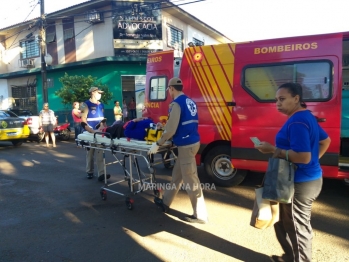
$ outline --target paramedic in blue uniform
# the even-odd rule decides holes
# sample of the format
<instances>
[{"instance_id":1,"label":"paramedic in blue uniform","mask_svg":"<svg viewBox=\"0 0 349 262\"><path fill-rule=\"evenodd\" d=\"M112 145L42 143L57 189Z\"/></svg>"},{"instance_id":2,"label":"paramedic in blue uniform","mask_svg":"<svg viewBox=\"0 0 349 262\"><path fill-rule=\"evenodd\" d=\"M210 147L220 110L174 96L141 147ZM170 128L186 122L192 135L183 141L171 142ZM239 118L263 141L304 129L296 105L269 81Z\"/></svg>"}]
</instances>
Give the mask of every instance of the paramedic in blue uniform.
<instances>
[{"instance_id":1,"label":"paramedic in blue uniform","mask_svg":"<svg viewBox=\"0 0 349 262\"><path fill-rule=\"evenodd\" d=\"M104 118L104 105L99 101L103 92L97 87L91 87L89 90L90 95L90 99L85 101L86 102L81 103L80 107L81 113L81 124L84 129L85 130L91 133L102 130L104 126L101 122ZM91 149L87 150L86 159L86 170L88 179L92 179L94 172L94 156L95 150L97 155L96 159L98 170L98 181L104 181L104 169L103 154L102 150ZM110 178L110 175L107 175L107 178ZM100 124L99 128L95 127Z\"/></svg>"},{"instance_id":2,"label":"paramedic in blue uniform","mask_svg":"<svg viewBox=\"0 0 349 262\"><path fill-rule=\"evenodd\" d=\"M183 219L188 222L204 224L208 222L208 217L202 189L200 183L197 172L197 168L195 158L200 146L200 137L198 131L198 116L197 107L194 101L188 97L182 92L183 86L181 79L177 78L173 78L169 81L167 90L173 101L170 105L169 114L169 118L164 129L162 136L155 144L154 142L148 153L155 154L158 150L159 146L172 138L173 142L178 148L178 157L173 168L171 185L169 186L170 190L165 190L163 194L162 199L155 196L154 201L157 206L161 208L163 212L168 212L170 206L179 190L182 186L186 190L191 202L193 210L193 215L188 215Z\"/></svg>"}]
</instances>

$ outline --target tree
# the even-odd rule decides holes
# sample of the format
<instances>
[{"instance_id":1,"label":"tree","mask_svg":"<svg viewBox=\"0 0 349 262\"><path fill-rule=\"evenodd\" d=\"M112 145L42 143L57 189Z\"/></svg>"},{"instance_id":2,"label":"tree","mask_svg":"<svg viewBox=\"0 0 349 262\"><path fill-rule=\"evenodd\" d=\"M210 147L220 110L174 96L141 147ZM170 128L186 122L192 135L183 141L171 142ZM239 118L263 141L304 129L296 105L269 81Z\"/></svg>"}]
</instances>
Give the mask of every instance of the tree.
<instances>
[{"instance_id":1,"label":"tree","mask_svg":"<svg viewBox=\"0 0 349 262\"><path fill-rule=\"evenodd\" d=\"M54 94L62 99L62 104L66 107L71 106L75 101L82 102L90 98L89 89L93 86L95 86L104 91L104 92L101 98L101 102L108 105L108 101L112 99L113 93L109 89L107 85L103 84L99 81L97 81L97 77L92 77L91 75L87 76L80 75L82 76L75 75L70 77L67 73L62 77L58 80L63 84L62 88L56 91Z\"/></svg>"}]
</instances>

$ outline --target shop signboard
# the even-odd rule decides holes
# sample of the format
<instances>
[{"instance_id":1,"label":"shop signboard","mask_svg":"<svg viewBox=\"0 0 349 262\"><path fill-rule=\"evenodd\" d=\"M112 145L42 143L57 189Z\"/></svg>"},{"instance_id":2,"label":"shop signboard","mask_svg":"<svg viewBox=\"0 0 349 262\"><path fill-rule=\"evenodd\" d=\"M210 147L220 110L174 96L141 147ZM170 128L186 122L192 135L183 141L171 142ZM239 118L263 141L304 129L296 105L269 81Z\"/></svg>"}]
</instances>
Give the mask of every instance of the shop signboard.
<instances>
[{"instance_id":1,"label":"shop signboard","mask_svg":"<svg viewBox=\"0 0 349 262\"><path fill-rule=\"evenodd\" d=\"M144 61L149 53L163 50L162 37L162 29L161 6L159 2L155 3L147 2L123 2L115 1L113 4L113 27L114 49L114 53L116 57L124 58L122 60L140 60Z\"/></svg>"}]
</instances>

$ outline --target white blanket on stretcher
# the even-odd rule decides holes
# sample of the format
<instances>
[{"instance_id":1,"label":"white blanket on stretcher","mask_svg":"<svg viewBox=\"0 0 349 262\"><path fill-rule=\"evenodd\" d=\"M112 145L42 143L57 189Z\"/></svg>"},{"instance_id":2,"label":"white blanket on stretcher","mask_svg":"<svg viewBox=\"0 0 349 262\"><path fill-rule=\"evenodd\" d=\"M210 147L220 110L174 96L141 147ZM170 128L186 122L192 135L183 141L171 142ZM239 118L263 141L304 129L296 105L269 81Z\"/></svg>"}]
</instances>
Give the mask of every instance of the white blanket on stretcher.
<instances>
[{"instance_id":1,"label":"white blanket on stretcher","mask_svg":"<svg viewBox=\"0 0 349 262\"><path fill-rule=\"evenodd\" d=\"M114 139L107 138L106 136L102 136L102 134L96 134L94 137L94 134L86 131L78 135L78 140L88 141L89 142L99 144L112 145L122 146L126 148L129 147L135 147L145 149L150 149L152 143L148 143L147 141L143 141L134 139L130 139L123 137L119 139L116 138ZM163 146L170 146L172 142L168 141L167 140Z\"/></svg>"}]
</instances>

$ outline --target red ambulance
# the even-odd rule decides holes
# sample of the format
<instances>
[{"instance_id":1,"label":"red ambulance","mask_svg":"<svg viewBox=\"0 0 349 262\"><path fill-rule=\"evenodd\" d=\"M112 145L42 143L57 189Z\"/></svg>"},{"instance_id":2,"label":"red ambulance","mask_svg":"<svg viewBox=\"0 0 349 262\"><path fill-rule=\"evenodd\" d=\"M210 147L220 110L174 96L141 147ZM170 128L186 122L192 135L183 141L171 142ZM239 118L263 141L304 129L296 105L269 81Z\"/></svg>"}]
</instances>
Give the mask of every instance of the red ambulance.
<instances>
[{"instance_id":1,"label":"red ambulance","mask_svg":"<svg viewBox=\"0 0 349 262\"><path fill-rule=\"evenodd\" d=\"M185 49L182 58L175 57L173 50L148 54L147 66L144 116L150 117L157 121L166 122L171 99L166 91L168 80L173 77L180 77L184 85L184 92L197 103L199 115L199 131L202 145L196 158L198 166L203 164L205 171L218 186L233 186L242 182L248 171L264 172L267 167L268 156L255 149L249 137L257 137L262 141L274 143L275 135L286 120L285 116L276 111L275 94L278 85L287 82L297 82L303 85L305 102L320 124L330 136L332 142L329 149L321 159L321 165L326 178L349 179L349 168L343 153L349 145L345 137L341 133L342 107L342 72L346 74L344 64L347 51L349 55L349 46L345 40L349 34L338 33L334 34L297 37L249 42L190 47Z\"/></svg>"}]
</instances>

